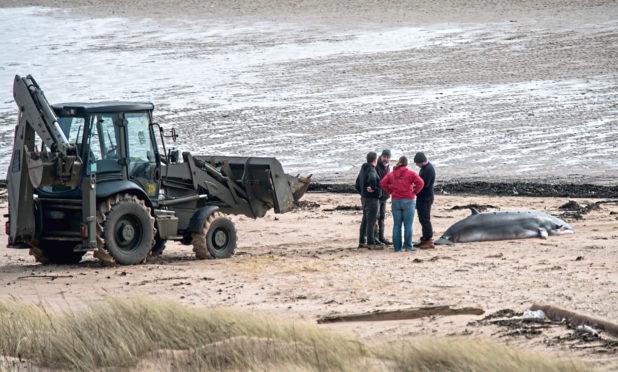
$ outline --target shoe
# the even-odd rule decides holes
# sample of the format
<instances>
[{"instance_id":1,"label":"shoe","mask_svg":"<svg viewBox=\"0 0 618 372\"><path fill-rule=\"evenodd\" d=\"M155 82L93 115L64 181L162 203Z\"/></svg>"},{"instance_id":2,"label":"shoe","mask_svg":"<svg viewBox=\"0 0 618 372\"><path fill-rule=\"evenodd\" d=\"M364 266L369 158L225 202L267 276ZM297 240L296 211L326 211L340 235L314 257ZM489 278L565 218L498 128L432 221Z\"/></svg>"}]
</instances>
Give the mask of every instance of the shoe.
<instances>
[{"instance_id":1,"label":"shoe","mask_svg":"<svg viewBox=\"0 0 618 372\"><path fill-rule=\"evenodd\" d=\"M384 250L384 245L373 244L369 244L368 247L369 250Z\"/></svg>"},{"instance_id":2,"label":"shoe","mask_svg":"<svg viewBox=\"0 0 618 372\"><path fill-rule=\"evenodd\" d=\"M416 248L404 248L405 251L409 252L413 252L417 250Z\"/></svg>"},{"instance_id":3,"label":"shoe","mask_svg":"<svg viewBox=\"0 0 618 372\"><path fill-rule=\"evenodd\" d=\"M416 248L420 247L423 242L422 240L418 242L413 244L413 247L417 247Z\"/></svg>"},{"instance_id":4,"label":"shoe","mask_svg":"<svg viewBox=\"0 0 618 372\"><path fill-rule=\"evenodd\" d=\"M359 243L358 248L368 248L368 244L366 243Z\"/></svg>"},{"instance_id":5,"label":"shoe","mask_svg":"<svg viewBox=\"0 0 618 372\"><path fill-rule=\"evenodd\" d=\"M435 246L432 240L425 240L424 239L418 247L418 248L423 249L431 249L435 248Z\"/></svg>"},{"instance_id":6,"label":"shoe","mask_svg":"<svg viewBox=\"0 0 618 372\"><path fill-rule=\"evenodd\" d=\"M381 238L380 241L386 245L392 245L392 242L384 238Z\"/></svg>"}]
</instances>

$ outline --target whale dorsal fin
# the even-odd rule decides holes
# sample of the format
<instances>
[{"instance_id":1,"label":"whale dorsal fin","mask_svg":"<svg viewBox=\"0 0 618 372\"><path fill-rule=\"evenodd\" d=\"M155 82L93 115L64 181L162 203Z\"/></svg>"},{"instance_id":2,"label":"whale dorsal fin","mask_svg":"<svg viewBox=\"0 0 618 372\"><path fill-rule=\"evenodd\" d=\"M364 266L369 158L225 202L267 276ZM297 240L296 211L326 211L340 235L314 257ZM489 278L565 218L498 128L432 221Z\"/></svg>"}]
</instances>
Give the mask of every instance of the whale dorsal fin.
<instances>
[{"instance_id":1,"label":"whale dorsal fin","mask_svg":"<svg viewBox=\"0 0 618 372\"><path fill-rule=\"evenodd\" d=\"M476 215L480 213L476 208L472 207L470 207L471 213L471 215Z\"/></svg>"}]
</instances>

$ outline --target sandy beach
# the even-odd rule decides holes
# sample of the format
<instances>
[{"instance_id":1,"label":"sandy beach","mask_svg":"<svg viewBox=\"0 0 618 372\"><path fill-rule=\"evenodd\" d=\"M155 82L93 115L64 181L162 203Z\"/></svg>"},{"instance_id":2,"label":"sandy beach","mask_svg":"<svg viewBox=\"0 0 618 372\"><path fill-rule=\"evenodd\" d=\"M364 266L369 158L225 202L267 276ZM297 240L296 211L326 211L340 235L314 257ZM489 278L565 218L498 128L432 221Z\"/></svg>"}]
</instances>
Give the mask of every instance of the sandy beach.
<instances>
[{"instance_id":1,"label":"sandy beach","mask_svg":"<svg viewBox=\"0 0 618 372\"><path fill-rule=\"evenodd\" d=\"M4 250L0 257L0 298L13 298L57 308L82 305L109 295L122 297L145 296L170 298L189 305L202 306L223 305L295 319L316 320L320 317L368 312L378 310L398 310L434 305L450 305L457 308L478 307L486 312L482 315L438 316L404 321L335 323L322 326L355 333L367 340L402 337L409 335L441 336L450 335L486 336L502 342L562 357L577 357L592 361L599 367L610 370L617 367L616 346L554 339L573 333L563 325L555 325L538 333L518 332L486 322L478 322L488 315L507 308L521 314L534 303L549 304L590 316L615 322L618 317L618 277L615 272L618 261L618 206L615 202L602 204L579 220L570 222L576 231L574 235L552 236L545 240L535 239L459 244L414 252L372 251L357 248L358 225L362 216L354 207L360 206L359 196L346 194L310 193L303 200L303 208L283 215L269 214L259 221L233 216L238 230L239 247L231 259L197 261L189 247L169 242L163 255L139 266L103 267L89 253L79 266L41 266L24 250ZM433 218L436 235L469 214L469 210L452 208L475 204L488 206L489 210L540 210L559 216L565 212L558 207L568 202L567 198L490 197L438 195ZM418 239L421 227L415 220L413 238ZM602 200L575 199L582 206ZM393 225L389 212L387 230ZM6 241L6 235L0 235L0 241Z\"/></svg>"}]
</instances>

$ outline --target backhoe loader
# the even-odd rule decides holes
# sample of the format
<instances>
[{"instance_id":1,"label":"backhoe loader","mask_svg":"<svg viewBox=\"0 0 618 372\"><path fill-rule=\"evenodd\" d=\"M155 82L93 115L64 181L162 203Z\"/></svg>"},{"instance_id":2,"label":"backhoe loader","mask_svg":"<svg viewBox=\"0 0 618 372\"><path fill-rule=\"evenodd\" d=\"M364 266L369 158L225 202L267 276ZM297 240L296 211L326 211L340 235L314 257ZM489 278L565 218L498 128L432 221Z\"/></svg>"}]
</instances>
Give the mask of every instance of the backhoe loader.
<instances>
[{"instance_id":1,"label":"backhoe loader","mask_svg":"<svg viewBox=\"0 0 618 372\"><path fill-rule=\"evenodd\" d=\"M126 265L144 263L150 255L161 255L168 239L192 246L197 258L227 258L233 254L237 241L236 228L227 215L240 214L253 218L262 218L271 207L277 213L288 213L307 190L311 178L284 174L281 163L274 158L195 155L166 147L164 139L178 137L174 128L169 135L153 120L154 104L147 102L111 102L50 104L34 78L15 76L13 92L19 112L12 155L7 177L9 212L6 227L10 248L26 248L41 263L69 264L79 262L86 252L91 251L105 265Z\"/></svg>"}]
</instances>

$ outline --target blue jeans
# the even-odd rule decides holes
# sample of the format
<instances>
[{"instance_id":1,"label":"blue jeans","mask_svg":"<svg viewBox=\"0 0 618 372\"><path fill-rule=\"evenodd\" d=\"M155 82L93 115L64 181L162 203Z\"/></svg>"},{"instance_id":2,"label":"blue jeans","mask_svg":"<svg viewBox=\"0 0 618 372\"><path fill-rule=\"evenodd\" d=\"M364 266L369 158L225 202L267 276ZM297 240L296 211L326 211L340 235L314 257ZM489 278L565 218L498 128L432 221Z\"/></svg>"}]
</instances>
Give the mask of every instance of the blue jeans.
<instances>
[{"instance_id":1,"label":"blue jeans","mask_svg":"<svg viewBox=\"0 0 618 372\"><path fill-rule=\"evenodd\" d=\"M393 243L395 251L400 251L402 247L401 228L402 222L404 226L404 234L403 249L413 250L412 244L413 226L413 222L415 210L415 200L411 199L394 199L392 202L392 212L394 220L393 235Z\"/></svg>"}]
</instances>

